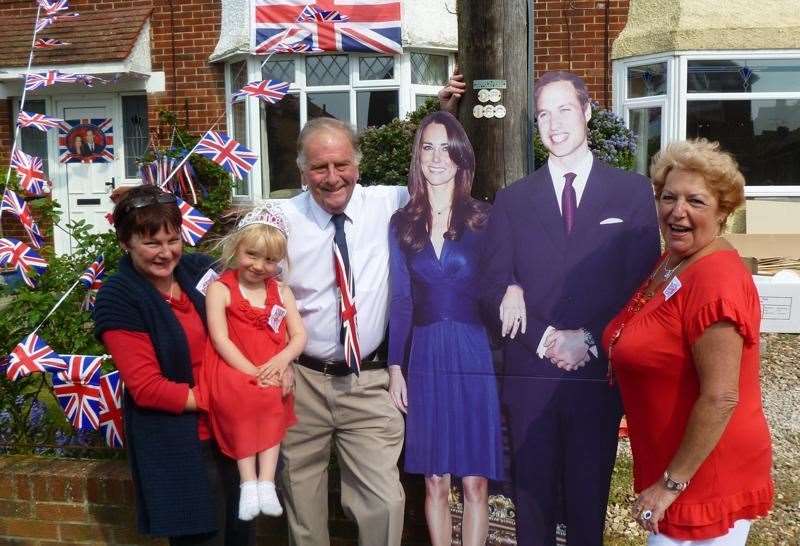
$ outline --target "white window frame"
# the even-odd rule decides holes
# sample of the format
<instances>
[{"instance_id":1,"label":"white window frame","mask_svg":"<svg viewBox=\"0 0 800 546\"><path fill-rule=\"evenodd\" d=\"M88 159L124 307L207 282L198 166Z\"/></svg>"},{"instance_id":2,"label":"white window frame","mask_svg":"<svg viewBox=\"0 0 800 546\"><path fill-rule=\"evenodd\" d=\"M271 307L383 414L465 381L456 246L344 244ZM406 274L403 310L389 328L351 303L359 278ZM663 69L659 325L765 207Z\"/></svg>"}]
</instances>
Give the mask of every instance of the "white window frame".
<instances>
[{"instance_id":1,"label":"white window frame","mask_svg":"<svg viewBox=\"0 0 800 546\"><path fill-rule=\"evenodd\" d=\"M401 119L416 109L416 94L436 95L441 87L411 84L411 73L410 50L406 50L403 54L394 55L394 75L393 79L377 80L361 80L359 73L359 58L380 55L376 53L330 53L336 55L348 55L348 69L349 83L345 85L315 86L310 87L306 85L306 69L304 59L306 55L298 54L282 54L275 59L294 61L295 81L290 84L289 93L299 98L300 128L306 123L308 118L307 105L307 93L342 92L349 92L350 123L357 125L357 93L361 91L398 91L398 114ZM234 201L262 200L269 197L270 187L268 177L269 159L260 152L265 149L261 141L269 137L261 128L260 107L256 98L246 97L246 114L248 143L242 143L259 154L259 159L250 172L249 181L249 193L245 195L234 194ZM246 59L248 76L247 81L262 80L261 67L264 57L252 56L237 56L226 60L224 72L227 128L234 128L232 103L229 99L233 91L231 87L231 65ZM454 51L450 50L414 49L414 53L424 53L448 56L448 74L452 73L455 65ZM261 161L267 162L262 167Z\"/></svg>"},{"instance_id":2,"label":"white window frame","mask_svg":"<svg viewBox=\"0 0 800 546\"><path fill-rule=\"evenodd\" d=\"M687 101L754 100L772 100L779 99L800 100L800 90L793 92L707 93L688 93L688 61L705 60L762 60L781 59L796 60L800 65L800 50L759 50L755 51L735 50L716 50L714 51L688 51L677 53L664 53L627 58L615 61L613 66L614 82L613 109L624 118L627 127L629 124L629 109L662 105L662 149L667 143L686 139ZM651 97L627 98L627 68L667 61L667 94ZM795 186L745 186L745 197L800 197L800 179Z\"/></svg>"}]
</instances>

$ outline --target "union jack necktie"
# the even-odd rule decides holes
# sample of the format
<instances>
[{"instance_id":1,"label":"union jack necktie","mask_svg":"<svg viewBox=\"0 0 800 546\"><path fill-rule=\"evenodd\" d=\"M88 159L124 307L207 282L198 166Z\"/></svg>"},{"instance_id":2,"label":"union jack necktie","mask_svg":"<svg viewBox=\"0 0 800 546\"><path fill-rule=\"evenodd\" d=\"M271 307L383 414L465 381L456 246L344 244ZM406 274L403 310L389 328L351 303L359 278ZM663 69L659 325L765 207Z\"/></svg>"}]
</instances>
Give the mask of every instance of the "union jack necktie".
<instances>
[{"instance_id":1,"label":"union jack necktie","mask_svg":"<svg viewBox=\"0 0 800 546\"><path fill-rule=\"evenodd\" d=\"M345 214L341 213L332 216L335 230L333 250L336 281L339 291L341 329L340 330L340 340L343 345L346 365L357 375L359 376L361 355L357 332L356 317L356 309L354 299L355 291L353 275L349 260L349 256L344 228L346 218Z\"/></svg>"}]
</instances>

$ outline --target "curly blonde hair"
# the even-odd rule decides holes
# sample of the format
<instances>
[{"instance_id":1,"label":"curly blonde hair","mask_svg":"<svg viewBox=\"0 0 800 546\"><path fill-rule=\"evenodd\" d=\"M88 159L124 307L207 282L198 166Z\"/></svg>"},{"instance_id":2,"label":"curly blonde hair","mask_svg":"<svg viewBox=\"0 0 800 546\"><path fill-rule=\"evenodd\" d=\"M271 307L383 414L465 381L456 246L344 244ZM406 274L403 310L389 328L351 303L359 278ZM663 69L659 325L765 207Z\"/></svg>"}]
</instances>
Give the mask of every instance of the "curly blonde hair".
<instances>
[{"instance_id":1,"label":"curly blonde hair","mask_svg":"<svg viewBox=\"0 0 800 546\"><path fill-rule=\"evenodd\" d=\"M702 176L709 191L717 197L719 210L725 215L724 224L730 214L745 202L744 191L745 179L739 169L738 164L731 154L720 149L720 143L701 138L670 143L653 157L650 167L650 174L655 191L656 199L660 198L668 175L674 168L695 172Z\"/></svg>"}]
</instances>

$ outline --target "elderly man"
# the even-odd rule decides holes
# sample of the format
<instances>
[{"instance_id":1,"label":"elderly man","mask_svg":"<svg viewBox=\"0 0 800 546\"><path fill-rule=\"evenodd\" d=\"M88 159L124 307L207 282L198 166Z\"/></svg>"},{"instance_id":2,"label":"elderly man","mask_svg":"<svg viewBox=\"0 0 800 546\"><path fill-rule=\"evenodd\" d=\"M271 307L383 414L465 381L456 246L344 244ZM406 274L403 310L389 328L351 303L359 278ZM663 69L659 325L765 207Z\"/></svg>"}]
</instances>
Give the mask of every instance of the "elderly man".
<instances>
[{"instance_id":1,"label":"elderly man","mask_svg":"<svg viewBox=\"0 0 800 546\"><path fill-rule=\"evenodd\" d=\"M384 186L364 187L359 184L359 155L357 138L351 126L331 118L319 118L309 121L299 135L297 162L306 191L284 204L290 225L288 254L290 269L287 280L295 295L308 336L308 344L295 369L296 389L294 405L299 424L289 430L282 446L283 462L282 479L292 544L307 546L328 546L328 470L331 446L335 447L341 475L341 500L344 511L358 523L361 546L400 546L405 498L397 466L404 435L403 417L389 399L387 364L374 356L386 333L389 292L388 228L391 215L409 199L405 188Z\"/></svg>"}]
</instances>

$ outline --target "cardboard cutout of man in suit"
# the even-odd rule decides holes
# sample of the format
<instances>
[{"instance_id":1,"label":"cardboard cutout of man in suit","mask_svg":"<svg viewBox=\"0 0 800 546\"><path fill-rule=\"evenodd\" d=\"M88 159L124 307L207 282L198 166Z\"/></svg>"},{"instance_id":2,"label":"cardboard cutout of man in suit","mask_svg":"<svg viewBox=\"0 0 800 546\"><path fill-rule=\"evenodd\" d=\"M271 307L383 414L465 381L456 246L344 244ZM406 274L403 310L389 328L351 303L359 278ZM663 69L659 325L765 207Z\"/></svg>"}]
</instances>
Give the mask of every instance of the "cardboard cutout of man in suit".
<instances>
[{"instance_id":1,"label":"cardboard cutout of man in suit","mask_svg":"<svg viewBox=\"0 0 800 546\"><path fill-rule=\"evenodd\" d=\"M517 514L518 546L554 545L556 523L566 520L568 544L582 546L601 545L610 480L616 453L618 428L622 412L617 387L609 384L607 358L596 344L604 328L646 276L659 255L659 239L652 186L644 176L610 167L591 156L587 139L591 109L584 81L569 72L545 73L535 86L536 117L541 138L549 153L548 164L497 193L489 221L484 266L487 287L483 302L496 313L499 307L503 330L513 335L504 348L504 362L501 371L501 399L508 418L512 455L511 468Z\"/></svg>"}]
</instances>

